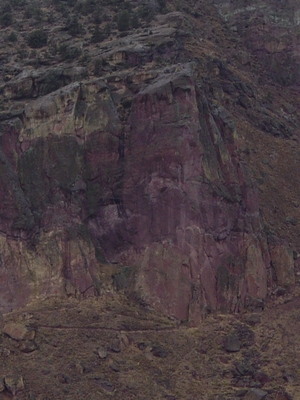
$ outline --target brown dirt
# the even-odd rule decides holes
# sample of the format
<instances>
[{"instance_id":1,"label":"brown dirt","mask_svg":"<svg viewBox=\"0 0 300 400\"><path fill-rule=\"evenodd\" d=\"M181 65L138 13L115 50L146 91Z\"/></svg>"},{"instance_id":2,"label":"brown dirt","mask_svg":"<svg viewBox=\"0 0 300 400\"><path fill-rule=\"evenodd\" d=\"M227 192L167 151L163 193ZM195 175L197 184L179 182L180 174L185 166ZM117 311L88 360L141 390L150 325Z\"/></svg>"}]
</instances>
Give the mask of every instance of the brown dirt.
<instances>
[{"instance_id":1,"label":"brown dirt","mask_svg":"<svg viewBox=\"0 0 300 400\"><path fill-rule=\"evenodd\" d=\"M197 328L181 325L156 313L152 310L132 303L120 295L104 298L79 301L71 298L64 301L49 300L5 316L6 321L18 321L36 330L37 350L30 353L22 353L22 342L15 341L3 334L0 347L0 377L12 374L22 374L26 389L18 394L15 399L163 399L216 399L218 395L223 395L225 399L230 399L243 388L258 385L269 393L267 399L275 399L278 393L286 390L294 399L298 399L300 376L300 341L298 333L300 326L300 299L295 292L293 296L285 295L270 303L261 314L247 313L240 315L211 315ZM238 334L241 344L241 351L234 353L224 351L224 338L231 333ZM106 359L100 359L97 353L98 347L109 350ZM267 375L269 382L259 383L258 373ZM237 372L239 364L247 368L243 376ZM11 399L10 394L6 391L0 394L0 399Z\"/></svg>"}]
</instances>

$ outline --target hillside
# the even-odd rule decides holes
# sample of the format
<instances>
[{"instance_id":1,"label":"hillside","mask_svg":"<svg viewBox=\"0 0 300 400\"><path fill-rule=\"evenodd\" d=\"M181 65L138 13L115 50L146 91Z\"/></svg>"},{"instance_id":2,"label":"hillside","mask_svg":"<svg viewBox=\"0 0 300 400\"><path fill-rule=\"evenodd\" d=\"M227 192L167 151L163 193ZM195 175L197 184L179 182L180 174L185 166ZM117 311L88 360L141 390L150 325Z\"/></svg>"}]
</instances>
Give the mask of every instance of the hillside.
<instances>
[{"instance_id":1,"label":"hillside","mask_svg":"<svg viewBox=\"0 0 300 400\"><path fill-rule=\"evenodd\" d=\"M101 395L117 398L217 398L237 396L252 400L297 398L297 367L289 352L297 347L295 312L298 302L300 267L299 260L300 187L298 183L299 156L300 6L296 0L230 1L189 1L45 0L38 2L27 0L9 0L1 4L0 71L0 309L8 322L32 312L37 339L25 337L16 341L19 351L11 348L14 343L7 333L3 334L2 358L8 361L2 372L5 377L13 367L16 355L25 372L27 360L18 354L29 346L30 362L47 363L46 337L50 328L61 350L60 335L72 340L72 331L59 321L69 312L76 334L91 324L89 314L118 321L111 329L102 325L90 329L107 333L106 344L125 330L133 336L126 340L128 351L117 356L120 364L137 357L141 333L150 335L143 354L156 364L152 343L157 341L172 354L171 363L178 363L173 345L187 352L189 365L168 371L169 360L158 372L173 377L162 392L152 387L159 379L141 365L140 376L148 376L147 383L131 376L138 386L123 383L133 372L115 375L109 356L103 364L105 381L111 382ZM202 371L188 390L182 377L194 370L201 360L192 356L194 335L204 335L210 349L203 353L207 367L217 358L227 365L224 370L217 361L214 377ZM43 392L54 382L51 369L49 383L39 387L40 374L25 376L26 387L18 396L43 399ZM238 327L253 337L248 344L239 337L243 351L224 356L224 339ZM49 398L84 398L69 388L62 396L63 381L59 381ZM261 361L264 346L263 331L268 332L271 347L279 348ZM139 327L127 328L117 318L127 311ZM237 377L231 367L241 361L248 367ZM46 320L54 302L59 310ZM286 352L279 346L281 334L286 341ZM9 390L3 386L2 398L10 398ZM87 385L93 370L92 366L87 376L82 372ZM140 329L140 320L145 318L147 327ZM160 338L156 330L165 332L169 334ZM69 381L75 382L76 366ZM84 364L93 361L82 355ZM256 372L269 377L257 379ZM267 390L264 395L252 388ZM78 348L81 338L71 345ZM291 333L283 328L290 323ZM179 379L178 388L172 380Z\"/></svg>"}]
</instances>

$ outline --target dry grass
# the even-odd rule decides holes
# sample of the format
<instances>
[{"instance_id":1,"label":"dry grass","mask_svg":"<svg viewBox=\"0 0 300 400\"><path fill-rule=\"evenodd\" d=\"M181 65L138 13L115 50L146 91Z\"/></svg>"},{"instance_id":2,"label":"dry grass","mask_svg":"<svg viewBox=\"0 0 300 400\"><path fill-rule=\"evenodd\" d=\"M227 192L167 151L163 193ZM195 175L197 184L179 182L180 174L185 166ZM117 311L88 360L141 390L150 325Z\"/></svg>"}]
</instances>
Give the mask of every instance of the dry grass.
<instances>
[{"instance_id":1,"label":"dry grass","mask_svg":"<svg viewBox=\"0 0 300 400\"><path fill-rule=\"evenodd\" d=\"M241 315L211 315L197 328L182 326L152 311L131 303L119 294L109 298L90 299L82 301L71 299L63 301L53 300L38 304L5 316L6 321L15 320L32 327L37 331L35 339L39 349L25 355L20 349L20 343L3 334L1 345L0 377L17 372L24 376L26 390L18 395L18 399L162 399L216 399L218 395L223 395L225 399L231 399L235 393L257 381L246 373L243 377L237 373L236 364L248 365L252 373L265 372L271 380L263 385L263 389L269 391L268 399L275 399L278 391L284 389L297 399L300 379L300 341L298 333L300 327L299 298L295 297L293 301L271 306L259 314L246 313ZM236 353L227 353L222 345L227 334L237 332L241 335L241 350ZM108 349L107 359L100 359L97 353L98 347ZM0 395L0 399L9 399L9 395L5 392ZM285 374L291 374L290 382L286 381Z\"/></svg>"}]
</instances>

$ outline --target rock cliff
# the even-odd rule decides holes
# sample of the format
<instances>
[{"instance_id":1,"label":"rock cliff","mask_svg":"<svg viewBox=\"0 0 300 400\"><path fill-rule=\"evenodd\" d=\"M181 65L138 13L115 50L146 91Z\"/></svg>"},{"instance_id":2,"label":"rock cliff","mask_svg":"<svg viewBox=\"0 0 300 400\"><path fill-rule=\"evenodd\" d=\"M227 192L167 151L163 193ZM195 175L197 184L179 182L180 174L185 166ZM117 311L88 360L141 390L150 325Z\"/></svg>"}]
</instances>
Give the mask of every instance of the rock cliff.
<instances>
[{"instance_id":1,"label":"rock cliff","mask_svg":"<svg viewBox=\"0 0 300 400\"><path fill-rule=\"evenodd\" d=\"M180 11L172 11L172 3L166 15L157 15L147 28L132 31L125 36L112 35L90 52L95 60L101 60L100 72L94 73L89 66L67 65L62 62L17 70L2 83L1 92L4 106L1 113L0 152L0 229L1 233L0 306L5 312L24 305L34 299L56 295L97 296L118 289L170 316L196 325L208 313L215 311L238 312L245 308L262 309L268 295L278 286L289 288L294 285L298 243L294 235L297 225L297 198L299 190L294 176L300 161L295 149L299 141L298 84L299 5L292 1L282 4L279 12L274 2L259 2L249 5L244 2L215 2L215 7L204 1ZM284 197L282 184L287 186L289 194Z\"/></svg>"}]
</instances>

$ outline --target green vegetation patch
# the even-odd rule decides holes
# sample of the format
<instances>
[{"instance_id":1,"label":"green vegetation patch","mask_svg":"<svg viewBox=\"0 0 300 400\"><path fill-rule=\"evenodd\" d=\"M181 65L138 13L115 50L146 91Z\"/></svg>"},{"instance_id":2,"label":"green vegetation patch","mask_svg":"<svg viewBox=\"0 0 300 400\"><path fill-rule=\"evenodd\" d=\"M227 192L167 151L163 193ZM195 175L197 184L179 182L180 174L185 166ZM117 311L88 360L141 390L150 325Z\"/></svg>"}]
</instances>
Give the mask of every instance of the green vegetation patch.
<instances>
[{"instance_id":1,"label":"green vegetation patch","mask_svg":"<svg viewBox=\"0 0 300 400\"><path fill-rule=\"evenodd\" d=\"M14 43L18 41L18 37L16 33L13 31L7 36L7 40L10 42Z\"/></svg>"},{"instance_id":2,"label":"green vegetation patch","mask_svg":"<svg viewBox=\"0 0 300 400\"><path fill-rule=\"evenodd\" d=\"M69 136L59 137L55 136L50 138L41 138L36 141L31 148L26 151L19 160L18 169L19 180L24 191L30 202L35 210L41 210L45 204L51 201L51 190L58 188L66 195L70 195L72 190L73 185L81 171L82 167L82 161L81 148L78 144L75 137Z\"/></svg>"},{"instance_id":3,"label":"green vegetation patch","mask_svg":"<svg viewBox=\"0 0 300 400\"><path fill-rule=\"evenodd\" d=\"M234 290L236 283L236 276L235 276L229 272L227 268L224 266L220 266L217 271L216 278L217 276L217 284L219 288L220 288L222 292L226 292L230 290Z\"/></svg>"},{"instance_id":4,"label":"green vegetation patch","mask_svg":"<svg viewBox=\"0 0 300 400\"><path fill-rule=\"evenodd\" d=\"M0 24L4 27L10 26L13 22L13 18L11 5L10 4L6 2L7 3L4 3L0 9Z\"/></svg>"},{"instance_id":5,"label":"green vegetation patch","mask_svg":"<svg viewBox=\"0 0 300 400\"><path fill-rule=\"evenodd\" d=\"M28 45L32 48L41 48L47 45L47 43L48 37L46 32L40 29L36 30L35 30L28 35L27 40Z\"/></svg>"},{"instance_id":6,"label":"green vegetation patch","mask_svg":"<svg viewBox=\"0 0 300 400\"><path fill-rule=\"evenodd\" d=\"M132 267L124 266L125 267L120 267L119 271L117 272L112 276L114 285L116 290L119 291L126 291L132 288L132 286L134 278L134 270Z\"/></svg>"}]
</instances>

